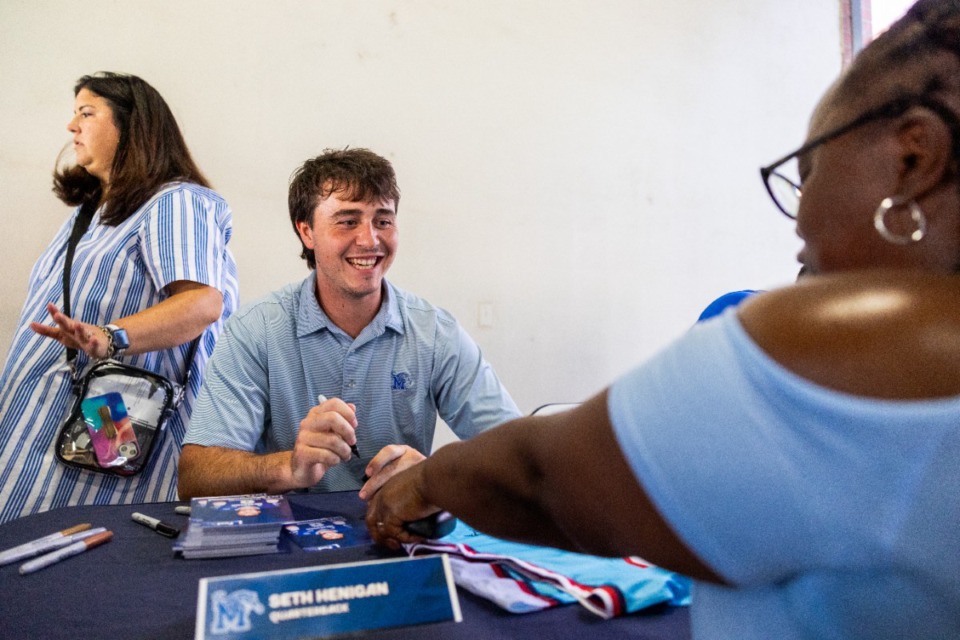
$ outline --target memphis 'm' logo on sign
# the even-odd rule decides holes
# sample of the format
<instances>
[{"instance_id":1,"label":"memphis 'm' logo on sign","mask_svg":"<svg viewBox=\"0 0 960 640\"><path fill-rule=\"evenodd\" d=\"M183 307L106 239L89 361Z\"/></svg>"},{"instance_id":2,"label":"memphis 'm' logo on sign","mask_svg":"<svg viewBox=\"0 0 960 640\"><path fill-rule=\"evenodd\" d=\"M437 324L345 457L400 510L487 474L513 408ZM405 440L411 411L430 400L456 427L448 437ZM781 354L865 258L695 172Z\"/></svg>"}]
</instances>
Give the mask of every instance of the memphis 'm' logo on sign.
<instances>
[{"instance_id":1,"label":"memphis 'm' logo on sign","mask_svg":"<svg viewBox=\"0 0 960 640\"><path fill-rule=\"evenodd\" d=\"M213 621L210 629L213 634L221 634L243 632L251 630L251 613L265 614L265 607L261 602L256 592L248 589L240 589L227 594L224 590L214 591L211 595L211 603L213 611Z\"/></svg>"}]
</instances>

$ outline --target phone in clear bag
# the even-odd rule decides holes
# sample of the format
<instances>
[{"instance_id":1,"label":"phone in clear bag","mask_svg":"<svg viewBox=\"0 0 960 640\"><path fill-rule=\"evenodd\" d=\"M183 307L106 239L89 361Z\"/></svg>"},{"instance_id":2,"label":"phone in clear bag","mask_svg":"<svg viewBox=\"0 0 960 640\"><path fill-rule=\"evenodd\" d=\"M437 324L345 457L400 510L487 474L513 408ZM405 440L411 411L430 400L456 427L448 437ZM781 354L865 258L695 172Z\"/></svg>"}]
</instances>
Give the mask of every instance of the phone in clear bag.
<instances>
[{"instance_id":1,"label":"phone in clear bag","mask_svg":"<svg viewBox=\"0 0 960 640\"><path fill-rule=\"evenodd\" d=\"M116 392L110 392L103 395L85 398L81 404L81 411L83 415L98 464L103 467L118 467L126 464L140 455L140 446L121 394Z\"/></svg>"}]
</instances>

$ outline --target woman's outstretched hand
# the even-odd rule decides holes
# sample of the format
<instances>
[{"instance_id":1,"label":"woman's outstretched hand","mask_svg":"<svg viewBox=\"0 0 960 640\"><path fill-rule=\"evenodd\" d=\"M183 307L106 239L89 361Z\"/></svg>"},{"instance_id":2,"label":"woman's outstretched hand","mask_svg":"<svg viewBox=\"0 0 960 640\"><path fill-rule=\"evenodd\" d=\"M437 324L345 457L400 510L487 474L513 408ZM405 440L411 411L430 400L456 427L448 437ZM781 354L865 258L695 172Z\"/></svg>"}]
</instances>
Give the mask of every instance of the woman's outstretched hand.
<instances>
[{"instance_id":1,"label":"woman's outstretched hand","mask_svg":"<svg viewBox=\"0 0 960 640\"><path fill-rule=\"evenodd\" d=\"M56 326L49 326L36 322L30 322L30 328L38 334L58 341L66 348L85 352L91 359L98 360L105 358L109 350L109 339L105 332L97 326L75 320L66 315L55 305L51 303L46 306Z\"/></svg>"}]
</instances>

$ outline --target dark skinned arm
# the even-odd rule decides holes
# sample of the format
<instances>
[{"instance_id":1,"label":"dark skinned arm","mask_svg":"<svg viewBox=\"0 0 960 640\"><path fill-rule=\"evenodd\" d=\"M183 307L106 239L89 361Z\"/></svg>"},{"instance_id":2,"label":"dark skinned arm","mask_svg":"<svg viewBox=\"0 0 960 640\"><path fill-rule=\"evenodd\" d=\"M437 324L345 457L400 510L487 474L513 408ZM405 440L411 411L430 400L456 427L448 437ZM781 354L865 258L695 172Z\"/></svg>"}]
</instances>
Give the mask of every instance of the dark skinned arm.
<instances>
[{"instance_id":1,"label":"dark skinned arm","mask_svg":"<svg viewBox=\"0 0 960 640\"><path fill-rule=\"evenodd\" d=\"M676 536L637 483L616 442L607 413L605 392L569 412L550 416L521 418L466 441L445 446L419 465L396 476L373 497L366 520L375 541L396 548L400 542L411 542L416 539L403 531L401 524L429 514L441 507L479 529L494 536L592 554L616 557L641 553L646 560L699 579L720 581Z\"/></svg>"},{"instance_id":2,"label":"dark skinned arm","mask_svg":"<svg viewBox=\"0 0 960 640\"><path fill-rule=\"evenodd\" d=\"M493 536L601 555L638 555L663 567L703 580L722 581L674 534L637 481L620 453L606 409L606 392L570 412L553 416L520 418L468 441L447 446L423 463L396 476L373 497L366 521L376 542L394 547L417 539L403 531L401 524L443 509ZM758 296L745 303L737 315L748 334L770 356L791 371L819 385L850 394L898 400L960 396L960 277L903 271L874 271L811 278L800 285Z\"/></svg>"}]
</instances>

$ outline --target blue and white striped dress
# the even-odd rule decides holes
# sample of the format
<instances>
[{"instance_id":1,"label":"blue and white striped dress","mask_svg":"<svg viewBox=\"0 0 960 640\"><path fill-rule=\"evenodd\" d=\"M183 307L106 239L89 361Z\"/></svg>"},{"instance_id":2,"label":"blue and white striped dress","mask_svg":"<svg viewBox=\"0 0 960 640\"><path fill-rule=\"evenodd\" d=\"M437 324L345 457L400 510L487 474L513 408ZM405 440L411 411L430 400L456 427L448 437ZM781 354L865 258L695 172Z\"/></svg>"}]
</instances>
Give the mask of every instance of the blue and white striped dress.
<instances>
[{"instance_id":1,"label":"blue and white striped dress","mask_svg":"<svg viewBox=\"0 0 960 640\"><path fill-rule=\"evenodd\" d=\"M63 306L62 282L66 242L79 209L68 219L32 269L26 300L0 380L0 522L48 509L77 504L113 504L176 500L177 462L187 421L202 380L202 372L226 318L237 308L239 292L235 262L227 246L232 234L232 212L223 198L214 191L189 183L170 183L118 227L101 225L99 210L77 245L71 272L71 297L72 317L99 326L130 315L164 300L161 290L174 281L185 280L209 285L224 293L222 317L205 330L192 365L190 385L178 413L169 420L166 432L154 449L150 464L138 476L122 478L67 467L56 460L54 449L57 433L74 404L71 378L63 346L30 330L30 321L51 324L47 303ZM124 362L152 370L180 383L189 342L174 349L122 358ZM90 360L80 351L77 363L81 371Z\"/></svg>"}]
</instances>

